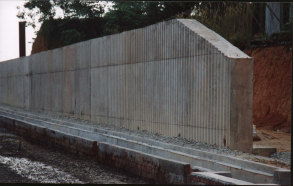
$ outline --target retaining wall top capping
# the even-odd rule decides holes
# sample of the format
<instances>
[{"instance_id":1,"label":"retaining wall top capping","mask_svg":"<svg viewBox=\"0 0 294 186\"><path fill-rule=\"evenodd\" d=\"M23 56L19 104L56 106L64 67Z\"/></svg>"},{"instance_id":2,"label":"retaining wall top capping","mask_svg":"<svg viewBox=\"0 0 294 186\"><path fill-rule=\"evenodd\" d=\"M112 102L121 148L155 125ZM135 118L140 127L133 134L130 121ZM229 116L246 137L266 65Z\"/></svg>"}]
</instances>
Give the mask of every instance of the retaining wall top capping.
<instances>
[{"instance_id":1,"label":"retaining wall top capping","mask_svg":"<svg viewBox=\"0 0 294 186\"><path fill-rule=\"evenodd\" d=\"M215 47L222 53L226 56L230 58L250 58L251 60L251 57L247 55L239 49L233 45L221 36L213 31L194 19L176 19L180 22L193 31L198 35L203 38L209 42Z\"/></svg>"}]
</instances>

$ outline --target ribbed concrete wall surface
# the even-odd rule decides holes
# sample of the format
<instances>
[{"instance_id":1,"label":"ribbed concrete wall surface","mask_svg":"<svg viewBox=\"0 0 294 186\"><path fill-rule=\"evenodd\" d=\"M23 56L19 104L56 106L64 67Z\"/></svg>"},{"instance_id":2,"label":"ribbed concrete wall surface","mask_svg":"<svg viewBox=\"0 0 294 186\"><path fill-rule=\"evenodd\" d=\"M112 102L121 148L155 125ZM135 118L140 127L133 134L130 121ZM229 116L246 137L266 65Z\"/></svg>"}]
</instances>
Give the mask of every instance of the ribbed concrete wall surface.
<instances>
[{"instance_id":1,"label":"ribbed concrete wall surface","mask_svg":"<svg viewBox=\"0 0 294 186\"><path fill-rule=\"evenodd\" d=\"M145 130L171 136L179 136L195 140L232 148L248 152L252 152L252 109L253 87L253 59L245 54L218 35L195 20L177 19L114 35L94 39L64 47L5 62L0 64L0 102L15 106L45 111L51 113L94 121L100 123L119 126L135 130Z\"/></svg>"}]
</instances>

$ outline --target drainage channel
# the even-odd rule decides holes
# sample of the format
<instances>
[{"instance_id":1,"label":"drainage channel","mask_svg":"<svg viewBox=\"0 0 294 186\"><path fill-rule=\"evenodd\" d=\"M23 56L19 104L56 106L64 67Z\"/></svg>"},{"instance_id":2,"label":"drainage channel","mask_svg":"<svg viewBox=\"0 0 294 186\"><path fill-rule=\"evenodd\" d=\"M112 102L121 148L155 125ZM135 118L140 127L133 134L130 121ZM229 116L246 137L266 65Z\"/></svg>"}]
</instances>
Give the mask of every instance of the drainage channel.
<instances>
[{"instance_id":1,"label":"drainage channel","mask_svg":"<svg viewBox=\"0 0 294 186\"><path fill-rule=\"evenodd\" d=\"M234 184L248 184L252 183L257 184L263 184L280 183L283 179L283 175L287 175L289 171L281 168L241 159L212 153L165 143L153 140L127 134L121 132L117 132L76 124L55 119L44 118L31 114L18 113L8 110L1 109L0 112L1 118L0 122L9 125L27 125L56 132L62 136L72 136L68 138L75 138L85 139L82 143L87 144L91 146L92 142L96 141L100 151L104 149L105 152L110 153L114 152L118 155L124 151L132 152L134 156L145 156L150 159L155 158L172 162L170 166L176 162L185 168L186 164L190 164L190 170L189 179L197 183L202 180L219 180L219 183L225 184L226 182ZM183 182L184 178L175 176L177 174L181 175L181 173L169 173L173 179L168 181ZM113 152L109 152L109 148L113 150ZM165 166L165 164L161 164L161 168Z\"/></svg>"}]
</instances>

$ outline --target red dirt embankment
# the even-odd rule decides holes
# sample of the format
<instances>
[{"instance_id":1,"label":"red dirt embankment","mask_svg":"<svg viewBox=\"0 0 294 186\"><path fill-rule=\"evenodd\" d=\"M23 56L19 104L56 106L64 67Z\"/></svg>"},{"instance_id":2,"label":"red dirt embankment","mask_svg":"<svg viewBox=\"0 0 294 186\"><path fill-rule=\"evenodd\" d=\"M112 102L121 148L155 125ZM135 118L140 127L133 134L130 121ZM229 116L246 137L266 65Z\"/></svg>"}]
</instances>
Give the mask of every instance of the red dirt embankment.
<instances>
[{"instance_id":1,"label":"red dirt embankment","mask_svg":"<svg viewBox=\"0 0 294 186\"><path fill-rule=\"evenodd\" d=\"M276 46L272 47L268 47L245 50L244 52L248 55L254 58L254 85L253 108L253 123L259 128L270 130L275 130L279 129L279 131L290 133L292 128L291 119L292 91L292 79L293 75L292 66L292 50L293 49L289 50L290 46Z\"/></svg>"}]
</instances>

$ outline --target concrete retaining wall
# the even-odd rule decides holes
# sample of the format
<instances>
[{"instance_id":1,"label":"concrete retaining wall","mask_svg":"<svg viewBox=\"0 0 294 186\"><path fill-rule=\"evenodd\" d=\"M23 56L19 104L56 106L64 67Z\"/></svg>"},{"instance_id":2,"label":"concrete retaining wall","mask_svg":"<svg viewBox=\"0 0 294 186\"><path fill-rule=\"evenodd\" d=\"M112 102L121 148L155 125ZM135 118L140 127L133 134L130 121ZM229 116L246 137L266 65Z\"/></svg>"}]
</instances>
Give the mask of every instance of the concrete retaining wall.
<instances>
[{"instance_id":1,"label":"concrete retaining wall","mask_svg":"<svg viewBox=\"0 0 294 186\"><path fill-rule=\"evenodd\" d=\"M47 111L45 112L89 120L105 124L110 124L135 130L145 130L171 136L179 136L221 146L225 146L246 152L252 152L252 109L253 87L253 59L245 54L218 35L201 24L194 20L187 20L177 19L122 33L94 39L60 48L0 63L0 102L19 107Z\"/></svg>"}]
</instances>

